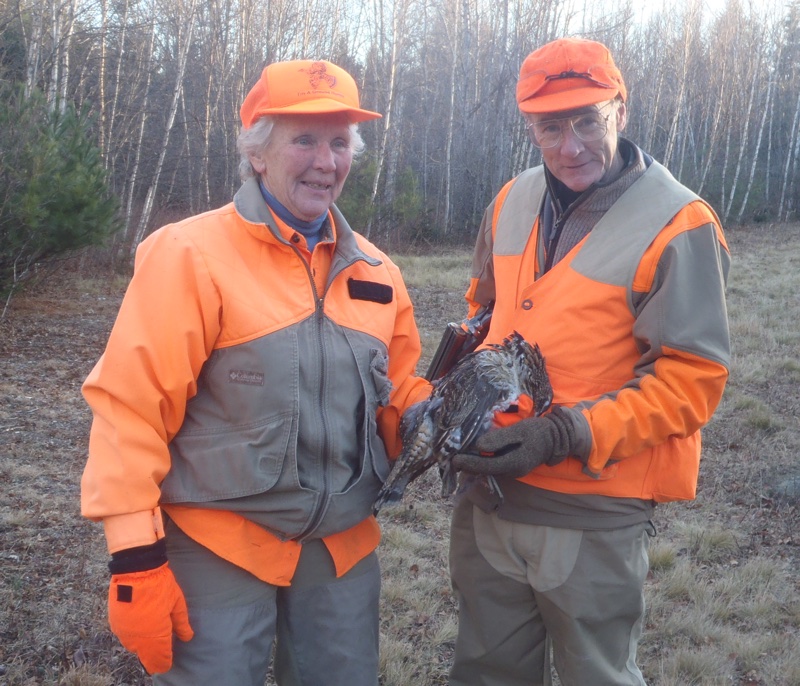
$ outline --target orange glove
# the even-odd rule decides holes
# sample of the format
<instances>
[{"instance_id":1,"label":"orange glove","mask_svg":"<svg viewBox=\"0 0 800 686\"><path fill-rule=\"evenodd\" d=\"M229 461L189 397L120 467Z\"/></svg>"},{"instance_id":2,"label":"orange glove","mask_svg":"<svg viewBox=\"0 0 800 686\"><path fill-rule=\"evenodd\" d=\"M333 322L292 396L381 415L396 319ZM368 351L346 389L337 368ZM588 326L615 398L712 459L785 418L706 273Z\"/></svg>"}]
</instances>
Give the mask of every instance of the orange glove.
<instances>
[{"instance_id":1,"label":"orange glove","mask_svg":"<svg viewBox=\"0 0 800 686\"><path fill-rule=\"evenodd\" d=\"M172 637L173 631L181 641L189 641L195 635L189 623L187 607L184 596L167 561L160 566L140 571L128 571L112 574L108 597L109 620L110 628L126 649L136 654L149 674L167 672L172 667ZM110 566L114 572L114 561Z\"/></svg>"}]
</instances>

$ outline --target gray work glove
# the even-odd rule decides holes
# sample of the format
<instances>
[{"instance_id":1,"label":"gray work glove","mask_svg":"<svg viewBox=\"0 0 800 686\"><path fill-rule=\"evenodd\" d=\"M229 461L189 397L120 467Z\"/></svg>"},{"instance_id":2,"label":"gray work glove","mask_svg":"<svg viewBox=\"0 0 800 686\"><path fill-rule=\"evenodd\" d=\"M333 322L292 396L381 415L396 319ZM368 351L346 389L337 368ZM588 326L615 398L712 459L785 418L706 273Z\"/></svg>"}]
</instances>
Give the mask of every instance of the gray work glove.
<instances>
[{"instance_id":1,"label":"gray work glove","mask_svg":"<svg viewBox=\"0 0 800 686\"><path fill-rule=\"evenodd\" d=\"M536 418L532 417L524 419L508 427L491 430L479 438L473 448L478 454L458 454L452 459L453 466L459 470L481 475L521 477L543 463L553 467L575 452L576 436L574 426L562 409L557 407L546 416Z\"/></svg>"}]
</instances>

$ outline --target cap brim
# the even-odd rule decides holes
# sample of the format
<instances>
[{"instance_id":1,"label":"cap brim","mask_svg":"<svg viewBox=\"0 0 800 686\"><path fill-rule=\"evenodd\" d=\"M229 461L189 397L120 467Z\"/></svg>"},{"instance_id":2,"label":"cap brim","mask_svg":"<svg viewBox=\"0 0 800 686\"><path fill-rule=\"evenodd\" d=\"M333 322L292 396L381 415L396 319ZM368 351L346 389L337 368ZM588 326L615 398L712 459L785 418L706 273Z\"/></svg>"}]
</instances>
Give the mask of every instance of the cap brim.
<instances>
[{"instance_id":1,"label":"cap brim","mask_svg":"<svg viewBox=\"0 0 800 686\"><path fill-rule=\"evenodd\" d=\"M543 114L575 109L611 100L617 97L619 90L614 88L606 88L589 86L547 94L538 94L518 104L520 111L524 113Z\"/></svg>"},{"instance_id":2,"label":"cap brim","mask_svg":"<svg viewBox=\"0 0 800 686\"><path fill-rule=\"evenodd\" d=\"M284 107L277 107L260 110L254 119L260 116L268 115L295 114L319 114L346 113L350 121L354 123L366 121L383 117L380 113L358 108L349 107L334 99L320 98L313 100L309 100Z\"/></svg>"}]
</instances>

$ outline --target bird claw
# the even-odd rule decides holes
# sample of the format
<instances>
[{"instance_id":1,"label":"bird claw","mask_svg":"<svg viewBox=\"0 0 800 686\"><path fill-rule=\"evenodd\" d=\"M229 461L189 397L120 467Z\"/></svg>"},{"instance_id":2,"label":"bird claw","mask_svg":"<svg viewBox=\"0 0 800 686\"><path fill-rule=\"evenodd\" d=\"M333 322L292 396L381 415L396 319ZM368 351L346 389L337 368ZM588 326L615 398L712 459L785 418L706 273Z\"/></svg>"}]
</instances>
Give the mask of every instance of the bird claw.
<instances>
[{"instance_id":1,"label":"bird claw","mask_svg":"<svg viewBox=\"0 0 800 686\"><path fill-rule=\"evenodd\" d=\"M485 480L487 488L491 494L497 501L498 506L504 502L504 497L501 489L495 477L491 475L485 476Z\"/></svg>"}]
</instances>

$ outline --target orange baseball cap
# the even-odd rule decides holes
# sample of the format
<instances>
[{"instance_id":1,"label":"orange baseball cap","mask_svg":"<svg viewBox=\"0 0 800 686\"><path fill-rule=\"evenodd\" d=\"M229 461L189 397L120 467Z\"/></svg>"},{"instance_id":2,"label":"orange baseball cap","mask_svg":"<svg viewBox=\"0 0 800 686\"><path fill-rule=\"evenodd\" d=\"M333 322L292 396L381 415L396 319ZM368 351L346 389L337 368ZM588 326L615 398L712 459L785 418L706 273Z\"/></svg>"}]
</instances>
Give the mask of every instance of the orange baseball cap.
<instances>
[{"instance_id":1,"label":"orange baseball cap","mask_svg":"<svg viewBox=\"0 0 800 686\"><path fill-rule=\"evenodd\" d=\"M599 42L576 38L563 38L548 43L528 55L522 65L516 91L517 104L523 113L547 113L578 108L613 99L619 95L624 102L627 92L621 73L615 64L608 48Z\"/></svg>"},{"instance_id":2,"label":"orange baseball cap","mask_svg":"<svg viewBox=\"0 0 800 686\"><path fill-rule=\"evenodd\" d=\"M351 122L358 122L379 118L381 114L360 108L358 90L354 79L343 69L327 61L295 60L273 63L264 68L259 79L247 95L240 109L240 115L244 128L249 128L260 116L287 114L314 114L346 112Z\"/></svg>"}]
</instances>

